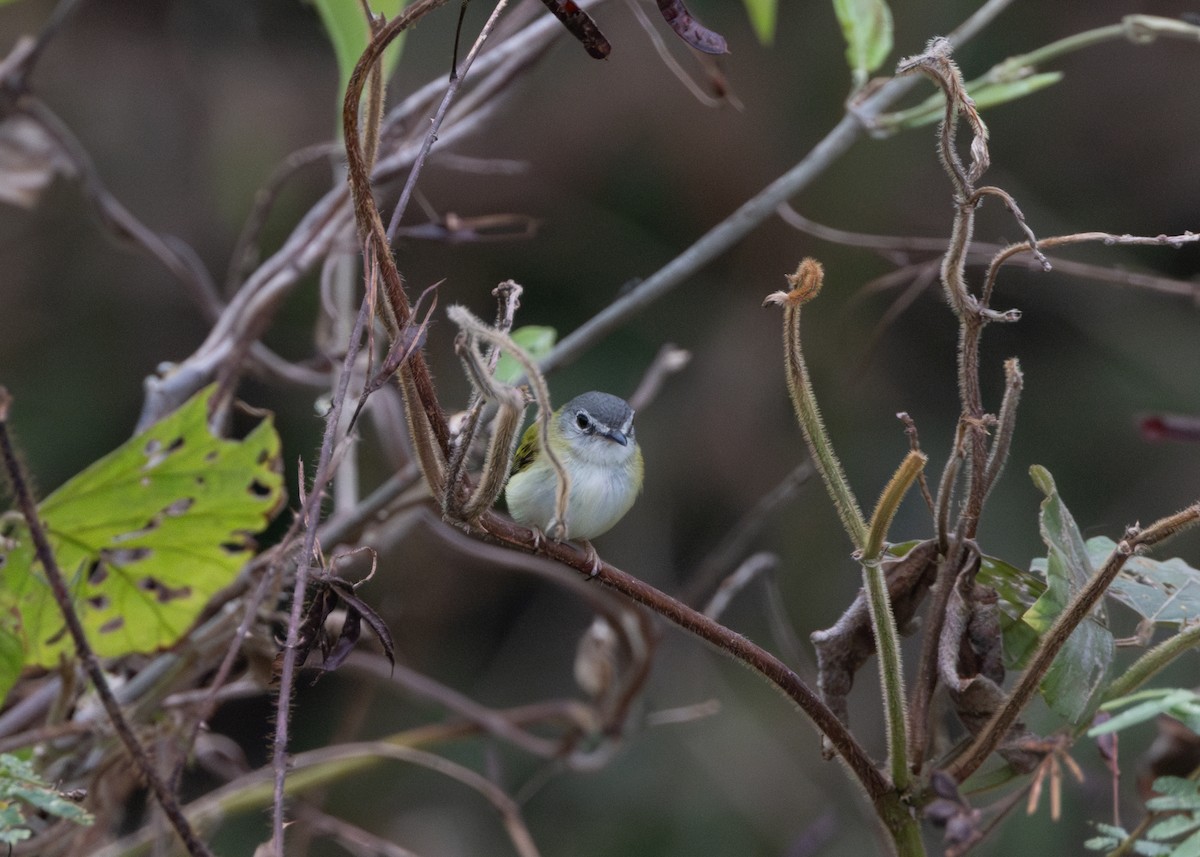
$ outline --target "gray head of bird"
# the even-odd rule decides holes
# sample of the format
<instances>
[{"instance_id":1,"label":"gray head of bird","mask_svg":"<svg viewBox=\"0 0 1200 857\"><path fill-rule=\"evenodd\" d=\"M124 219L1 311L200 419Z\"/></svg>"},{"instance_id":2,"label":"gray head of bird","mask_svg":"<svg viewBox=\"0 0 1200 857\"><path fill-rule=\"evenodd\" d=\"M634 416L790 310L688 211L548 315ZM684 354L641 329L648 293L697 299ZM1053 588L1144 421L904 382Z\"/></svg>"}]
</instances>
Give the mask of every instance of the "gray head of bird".
<instances>
[{"instance_id":1,"label":"gray head of bird","mask_svg":"<svg viewBox=\"0 0 1200 857\"><path fill-rule=\"evenodd\" d=\"M599 462L621 462L634 455L636 450L635 430L633 425L634 411L624 399L604 392L592 391L576 397L565 404L559 411L557 425L575 454L580 457Z\"/></svg>"}]
</instances>

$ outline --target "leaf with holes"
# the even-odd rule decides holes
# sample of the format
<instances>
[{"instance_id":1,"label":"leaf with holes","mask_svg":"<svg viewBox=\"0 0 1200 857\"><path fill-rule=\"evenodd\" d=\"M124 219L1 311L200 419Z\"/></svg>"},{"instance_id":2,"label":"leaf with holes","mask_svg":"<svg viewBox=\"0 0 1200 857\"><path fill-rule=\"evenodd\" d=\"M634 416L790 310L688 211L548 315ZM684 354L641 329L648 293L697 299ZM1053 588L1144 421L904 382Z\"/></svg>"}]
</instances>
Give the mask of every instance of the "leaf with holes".
<instances>
[{"instance_id":1,"label":"leaf with holes","mask_svg":"<svg viewBox=\"0 0 1200 857\"><path fill-rule=\"evenodd\" d=\"M38 511L92 647L104 658L168 647L189 629L210 597L233 580L253 551L252 535L264 529L283 503L279 439L269 415L241 441L215 438L207 428L208 401L215 387L208 387L172 414L78 474L42 502ZM7 554L0 553L0 579L19 607L27 664L53 667L61 656L75 650L23 523L9 516L0 530L0 544L11 544Z\"/></svg>"},{"instance_id":2,"label":"leaf with holes","mask_svg":"<svg viewBox=\"0 0 1200 857\"><path fill-rule=\"evenodd\" d=\"M1135 611L1142 617L1161 625L1179 625L1200 620L1200 571L1179 558L1157 560L1150 557L1134 555L1128 559L1106 593ZM1086 544L1093 566L1102 566L1117 545L1111 539L1101 536L1089 539Z\"/></svg>"}]
</instances>

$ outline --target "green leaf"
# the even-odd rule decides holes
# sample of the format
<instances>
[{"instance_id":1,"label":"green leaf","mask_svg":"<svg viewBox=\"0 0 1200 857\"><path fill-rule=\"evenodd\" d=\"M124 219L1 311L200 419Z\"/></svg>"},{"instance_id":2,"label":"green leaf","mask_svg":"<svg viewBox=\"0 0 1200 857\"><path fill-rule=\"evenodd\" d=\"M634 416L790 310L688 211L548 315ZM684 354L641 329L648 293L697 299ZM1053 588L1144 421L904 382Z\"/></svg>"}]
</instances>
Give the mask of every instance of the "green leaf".
<instances>
[{"instance_id":1,"label":"green leaf","mask_svg":"<svg viewBox=\"0 0 1200 857\"><path fill-rule=\"evenodd\" d=\"M333 45L339 69L340 93L345 93L351 74L370 41L370 29L360 0L311 0ZM386 48L381 60L384 81L388 80L398 61L404 37L403 33ZM395 17L405 5L406 0L372 0L369 4L375 15L382 14L389 20ZM341 97L338 98L338 110L340 115Z\"/></svg>"},{"instance_id":2,"label":"green leaf","mask_svg":"<svg viewBox=\"0 0 1200 857\"><path fill-rule=\"evenodd\" d=\"M555 344L557 337L556 328L530 325L514 329L511 334L513 341L525 351L532 360L536 361L548 354ZM519 363L507 354L501 354L494 376L500 383L511 384L523 375L524 371Z\"/></svg>"},{"instance_id":3,"label":"green leaf","mask_svg":"<svg viewBox=\"0 0 1200 857\"><path fill-rule=\"evenodd\" d=\"M216 385L203 390L172 414L84 470L43 501L38 511L92 647L101 658L166 648L187 631L211 596L230 583L252 554L251 535L265 528L283 500L279 439L269 415L240 442L213 437L207 427L208 401ZM16 543L6 556L0 553L0 579L19 605L27 664L54 667L62 654L73 654L74 646L22 521L12 521L0 533Z\"/></svg>"},{"instance_id":4,"label":"green leaf","mask_svg":"<svg viewBox=\"0 0 1200 857\"><path fill-rule=\"evenodd\" d=\"M19 804L12 803L5 806L0 806L0 844L13 845L32 837L32 831L25 827L26 821Z\"/></svg>"},{"instance_id":5,"label":"green leaf","mask_svg":"<svg viewBox=\"0 0 1200 857\"><path fill-rule=\"evenodd\" d=\"M878 69L891 52L893 45L893 22L891 12L885 0L834 0L834 8L847 45L846 56L853 75L856 88L864 85L870 73Z\"/></svg>"},{"instance_id":6,"label":"green leaf","mask_svg":"<svg viewBox=\"0 0 1200 857\"><path fill-rule=\"evenodd\" d=\"M1084 541L1075 522L1058 493L1053 478L1046 469L1034 464L1030 470L1032 479L1046 497L1041 506L1040 531L1048 550L1047 559L1033 564L1044 569L1047 580L1047 590L1022 618L1041 635L1047 631L1071 599L1092 577L1093 571ZM1098 605L1072 633L1047 672L1041 686L1042 695L1051 709L1074 725L1082 719L1105 680L1113 657L1115 645L1112 635L1106 628L1102 603Z\"/></svg>"},{"instance_id":7,"label":"green leaf","mask_svg":"<svg viewBox=\"0 0 1200 857\"><path fill-rule=\"evenodd\" d=\"M1036 647L1040 637L1038 631L1024 621L1024 615L1046 591L1046 585L1043 578L1029 571L1023 570L994 557L982 556L977 582L995 590L999 596L1000 620L1004 653L1005 666L1012 669L1022 668Z\"/></svg>"},{"instance_id":8,"label":"green leaf","mask_svg":"<svg viewBox=\"0 0 1200 857\"><path fill-rule=\"evenodd\" d=\"M1176 846L1171 853L1171 857L1200 857L1200 831L1198 831Z\"/></svg>"},{"instance_id":9,"label":"green leaf","mask_svg":"<svg viewBox=\"0 0 1200 857\"><path fill-rule=\"evenodd\" d=\"M8 693L17 681L24 665L25 647L21 634L21 623L16 601L6 589L0 592L0 704L3 703Z\"/></svg>"},{"instance_id":10,"label":"green leaf","mask_svg":"<svg viewBox=\"0 0 1200 857\"><path fill-rule=\"evenodd\" d=\"M1176 838L1200 828L1200 819L1187 815L1175 815L1164 819L1152 825L1146 832L1147 838L1157 840L1166 840Z\"/></svg>"},{"instance_id":11,"label":"green leaf","mask_svg":"<svg viewBox=\"0 0 1200 857\"><path fill-rule=\"evenodd\" d=\"M43 813L53 815L83 825L91 825L94 820L91 814L75 803L68 800L39 777L29 763L11 754L0 754L0 843L10 844L29 838L31 833L25 826L25 818L19 802L26 804Z\"/></svg>"},{"instance_id":12,"label":"green leaf","mask_svg":"<svg viewBox=\"0 0 1200 857\"><path fill-rule=\"evenodd\" d=\"M1122 827L1100 823L1094 823L1095 828L1103 835L1094 837L1085 841L1084 845L1087 849L1097 851L1110 851L1123 840L1128 837L1128 833Z\"/></svg>"},{"instance_id":13,"label":"green leaf","mask_svg":"<svg viewBox=\"0 0 1200 857\"><path fill-rule=\"evenodd\" d=\"M1148 557L1135 555L1129 558L1109 589L1107 594L1131 608L1142 617L1160 624L1177 625L1200 618L1200 571L1178 558L1158 560ZM1087 540L1086 545L1092 564L1098 567L1106 561L1117 545L1111 539L1101 536Z\"/></svg>"},{"instance_id":14,"label":"green leaf","mask_svg":"<svg viewBox=\"0 0 1200 857\"><path fill-rule=\"evenodd\" d=\"M1063 78L1062 72L1047 72L1029 75L1016 80L996 81L976 81L966 84L967 91L979 110L983 110L1025 97L1057 83ZM911 129L927 125L940 120L944 116L945 104L944 96L939 93L928 98L914 107L891 114L881 119L881 123L891 127Z\"/></svg>"},{"instance_id":15,"label":"green leaf","mask_svg":"<svg viewBox=\"0 0 1200 857\"><path fill-rule=\"evenodd\" d=\"M1180 811L1200 811L1200 783L1182 777L1164 776L1156 779L1153 784L1153 791L1160 793L1146 801L1146 808L1157 812Z\"/></svg>"},{"instance_id":16,"label":"green leaf","mask_svg":"<svg viewBox=\"0 0 1200 857\"><path fill-rule=\"evenodd\" d=\"M1200 695L1188 689L1168 688L1143 691L1105 703L1101 708L1105 711L1111 711L1130 705L1131 707L1107 721L1088 730L1089 737L1122 730L1141 723L1152 720L1164 713L1179 720L1194 731L1200 730Z\"/></svg>"},{"instance_id":17,"label":"green leaf","mask_svg":"<svg viewBox=\"0 0 1200 857\"><path fill-rule=\"evenodd\" d=\"M749 19L757 37L762 44L769 45L773 42L777 24L778 0L743 0Z\"/></svg>"}]
</instances>

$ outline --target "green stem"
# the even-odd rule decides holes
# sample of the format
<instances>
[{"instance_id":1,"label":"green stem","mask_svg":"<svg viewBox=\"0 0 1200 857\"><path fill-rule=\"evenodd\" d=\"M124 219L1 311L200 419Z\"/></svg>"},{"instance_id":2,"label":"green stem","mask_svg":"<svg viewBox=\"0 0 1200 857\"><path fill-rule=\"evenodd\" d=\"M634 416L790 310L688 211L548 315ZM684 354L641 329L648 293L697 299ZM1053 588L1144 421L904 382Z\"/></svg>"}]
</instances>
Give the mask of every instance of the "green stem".
<instances>
[{"instance_id":1,"label":"green stem","mask_svg":"<svg viewBox=\"0 0 1200 857\"><path fill-rule=\"evenodd\" d=\"M891 792L885 798L874 803L876 810L887 829L898 857L925 857L926 852L920 833L920 824L910 805L897 793Z\"/></svg>"},{"instance_id":2,"label":"green stem","mask_svg":"<svg viewBox=\"0 0 1200 857\"><path fill-rule=\"evenodd\" d=\"M1132 693L1169 664L1183 652L1190 648L1200 645L1200 624L1195 624L1161 643L1144 654L1121 675L1115 679L1103 696L1103 701L1109 701Z\"/></svg>"},{"instance_id":3,"label":"green stem","mask_svg":"<svg viewBox=\"0 0 1200 857\"><path fill-rule=\"evenodd\" d=\"M871 519L866 542L862 548L865 561L877 561L882 552L888 530L901 501L920 474L928 459L923 453L914 450L909 452L895 472L882 492Z\"/></svg>"},{"instance_id":4,"label":"green stem","mask_svg":"<svg viewBox=\"0 0 1200 857\"><path fill-rule=\"evenodd\" d=\"M862 550L866 544L868 531L866 523L823 425L802 352L800 338L800 310L803 304L817 296L823 283L823 270L819 262L807 257L787 279L792 289L788 292L777 292L767 297L764 305L772 304L784 306L784 340L788 387L797 417L813 460L855 549Z\"/></svg>"},{"instance_id":5,"label":"green stem","mask_svg":"<svg viewBox=\"0 0 1200 857\"><path fill-rule=\"evenodd\" d=\"M880 675L887 722L887 741L889 749L889 764L894 787L902 793L908 789L910 777L908 764L907 709L899 637L880 560L887 531L902 499L922 470L928 457L915 450L909 452L886 486L873 514L862 558L864 581L880 665Z\"/></svg>"}]
</instances>

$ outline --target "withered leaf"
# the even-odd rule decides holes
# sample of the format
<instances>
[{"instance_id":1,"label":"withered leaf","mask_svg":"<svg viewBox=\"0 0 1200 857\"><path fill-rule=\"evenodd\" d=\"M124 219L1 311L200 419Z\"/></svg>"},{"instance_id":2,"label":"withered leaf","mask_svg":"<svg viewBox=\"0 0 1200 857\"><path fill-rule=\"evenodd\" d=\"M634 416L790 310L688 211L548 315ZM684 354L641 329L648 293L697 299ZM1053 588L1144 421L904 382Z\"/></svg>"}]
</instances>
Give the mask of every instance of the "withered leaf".
<instances>
[{"instance_id":1,"label":"withered leaf","mask_svg":"<svg viewBox=\"0 0 1200 857\"><path fill-rule=\"evenodd\" d=\"M811 635L816 651L818 667L818 687L825 703L843 723L848 721L847 697L852 687L855 674L875 652L875 641L865 594L860 590L858 596L833 627L815 632ZM930 540L917 543L902 557L885 561L883 567L897 626L903 634L936 576L937 542Z\"/></svg>"},{"instance_id":2,"label":"withered leaf","mask_svg":"<svg viewBox=\"0 0 1200 857\"><path fill-rule=\"evenodd\" d=\"M975 578L979 568L979 558L977 553L974 560L960 572L950 596L939 643L938 664L940 680L946 685L957 716L972 736L976 735L1007 700L1001 685L1004 679L998 598L995 591L977 584ZM1010 729L996 752L1017 770L1025 773L1034 770L1045 754L1033 748L1039 738L1026 730L1019 719Z\"/></svg>"},{"instance_id":3,"label":"withered leaf","mask_svg":"<svg viewBox=\"0 0 1200 857\"><path fill-rule=\"evenodd\" d=\"M363 620L379 640L389 661L394 665L394 642L387 625L375 610L357 595L353 584L335 575L325 573L314 582L314 594L298 630L296 651L298 664L303 664L316 646L323 656L318 675L335 670L342 665L360 639ZM331 635L329 629L331 615L341 607L344 611L344 618L336 636ZM277 655L275 669L277 675L283 661Z\"/></svg>"}]
</instances>

